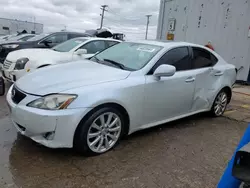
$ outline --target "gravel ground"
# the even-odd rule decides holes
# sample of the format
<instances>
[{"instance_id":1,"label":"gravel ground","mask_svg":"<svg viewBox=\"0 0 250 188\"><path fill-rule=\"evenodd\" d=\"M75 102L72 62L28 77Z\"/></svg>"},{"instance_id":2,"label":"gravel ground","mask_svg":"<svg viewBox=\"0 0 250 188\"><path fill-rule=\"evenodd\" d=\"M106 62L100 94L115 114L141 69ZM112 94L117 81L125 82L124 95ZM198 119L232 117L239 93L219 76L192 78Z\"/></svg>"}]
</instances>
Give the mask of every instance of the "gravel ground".
<instances>
[{"instance_id":1,"label":"gravel ground","mask_svg":"<svg viewBox=\"0 0 250 188\"><path fill-rule=\"evenodd\" d=\"M171 188L175 187L188 188L215 188L223 172L247 126L246 122L233 120L232 118L210 118L203 114L166 124L161 126L136 133L121 141L120 145L110 152L96 157L86 158L75 153L70 149L58 149L54 150L43 147L26 138L17 134L15 129L12 126L7 107L4 98L0 96L0 187L29 188L59 188L63 187L68 188L95 188L99 187L116 188L144 187L153 188Z\"/></svg>"}]
</instances>

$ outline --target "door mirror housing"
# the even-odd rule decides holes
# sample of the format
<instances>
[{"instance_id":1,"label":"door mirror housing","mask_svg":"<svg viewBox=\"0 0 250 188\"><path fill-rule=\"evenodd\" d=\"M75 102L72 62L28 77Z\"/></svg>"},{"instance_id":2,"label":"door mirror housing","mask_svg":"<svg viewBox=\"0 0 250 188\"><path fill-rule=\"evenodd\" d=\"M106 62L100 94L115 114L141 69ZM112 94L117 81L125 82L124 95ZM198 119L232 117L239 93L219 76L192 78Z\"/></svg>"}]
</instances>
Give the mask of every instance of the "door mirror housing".
<instances>
[{"instance_id":1,"label":"door mirror housing","mask_svg":"<svg viewBox=\"0 0 250 188\"><path fill-rule=\"evenodd\" d=\"M168 65L164 64L166 65L161 65L155 70L153 75L157 77L169 77L173 76L176 72L176 68L175 67L171 65Z\"/></svg>"},{"instance_id":2,"label":"door mirror housing","mask_svg":"<svg viewBox=\"0 0 250 188\"><path fill-rule=\"evenodd\" d=\"M51 43L52 45L52 41L50 40L46 40L42 42L45 46L50 46Z\"/></svg>"},{"instance_id":3,"label":"door mirror housing","mask_svg":"<svg viewBox=\"0 0 250 188\"><path fill-rule=\"evenodd\" d=\"M75 52L76 55L80 55L87 54L87 50L85 49L79 49L76 51Z\"/></svg>"}]
</instances>

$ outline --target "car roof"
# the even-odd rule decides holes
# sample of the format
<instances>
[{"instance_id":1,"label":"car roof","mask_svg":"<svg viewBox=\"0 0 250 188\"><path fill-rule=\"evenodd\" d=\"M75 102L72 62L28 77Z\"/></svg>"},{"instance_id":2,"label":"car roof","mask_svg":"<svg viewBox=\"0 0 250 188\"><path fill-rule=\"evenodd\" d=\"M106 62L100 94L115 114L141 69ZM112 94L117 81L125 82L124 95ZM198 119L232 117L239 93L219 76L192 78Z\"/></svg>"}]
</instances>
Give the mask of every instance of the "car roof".
<instances>
[{"instance_id":1,"label":"car roof","mask_svg":"<svg viewBox=\"0 0 250 188\"><path fill-rule=\"evenodd\" d=\"M122 41L110 38L106 38L94 37L79 37L75 38L72 39L85 39L91 41L98 40L111 41L122 42Z\"/></svg>"},{"instance_id":2,"label":"car roof","mask_svg":"<svg viewBox=\"0 0 250 188\"><path fill-rule=\"evenodd\" d=\"M178 41L174 41L160 40L139 40L137 41L128 41L131 42L135 42L144 44L155 45L160 46L165 48L169 48L181 46L191 46L205 48L204 46L192 43Z\"/></svg>"},{"instance_id":3,"label":"car roof","mask_svg":"<svg viewBox=\"0 0 250 188\"><path fill-rule=\"evenodd\" d=\"M57 32L52 32L48 34L56 34L61 33L72 34L76 34L83 35L91 37L91 35L85 32L78 32L64 31L61 31Z\"/></svg>"}]
</instances>

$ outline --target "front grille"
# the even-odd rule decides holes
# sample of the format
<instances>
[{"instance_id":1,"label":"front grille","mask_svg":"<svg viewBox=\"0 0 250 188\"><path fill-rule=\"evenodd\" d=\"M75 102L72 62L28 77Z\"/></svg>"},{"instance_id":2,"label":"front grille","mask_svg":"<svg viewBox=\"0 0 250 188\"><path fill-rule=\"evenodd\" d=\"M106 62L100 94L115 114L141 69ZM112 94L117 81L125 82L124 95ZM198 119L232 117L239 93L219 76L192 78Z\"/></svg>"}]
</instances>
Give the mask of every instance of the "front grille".
<instances>
[{"instance_id":1,"label":"front grille","mask_svg":"<svg viewBox=\"0 0 250 188\"><path fill-rule=\"evenodd\" d=\"M25 94L19 90L14 86L13 87L13 88L11 92L11 97L14 103L17 104L21 102L26 96L26 94Z\"/></svg>"},{"instance_id":2,"label":"front grille","mask_svg":"<svg viewBox=\"0 0 250 188\"><path fill-rule=\"evenodd\" d=\"M5 60L3 66L3 68L8 70L12 64L12 62L7 60Z\"/></svg>"}]
</instances>

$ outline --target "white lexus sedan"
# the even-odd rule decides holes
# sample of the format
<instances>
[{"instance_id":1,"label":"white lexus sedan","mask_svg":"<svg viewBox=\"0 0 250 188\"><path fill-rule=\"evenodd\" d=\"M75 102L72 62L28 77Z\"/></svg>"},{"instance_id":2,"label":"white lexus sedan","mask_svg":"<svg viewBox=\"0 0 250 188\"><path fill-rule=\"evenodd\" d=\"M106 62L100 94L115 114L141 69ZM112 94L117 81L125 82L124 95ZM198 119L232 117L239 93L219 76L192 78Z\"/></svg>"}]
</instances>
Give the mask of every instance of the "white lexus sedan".
<instances>
[{"instance_id":1,"label":"white lexus sedan","mask_svg":"<svg viewBox=\"0 0 250 188\"><path fill-rule=\"evenodd\" d=\"M234 66L226 62L216 53L202 46L180 42L171 42L167 43L154 41L140 41L138 42L125 42L115 45L92 57L91 61L87 60L46 67L19 79L8 91L7 100L11 110L11 114L15 127L20 133L45 146L52 148L75 148L83 153L92 155L104 153L113 148L122 137L133 132L203 112L209 112L215 116L222 116L232 96L232 87L236 80L236 70Z\"/></svg>"},{"instance_id":2,"label":"white lexus sedan","mask_svg":"<svg viewBox=\"0 0 250 188\"><path fill-rule=\"evenodd\" d=\"M71 61L83 59L92 57L96 53L112 46L122 41L117 40L102 38L97 38L81 37L79 38L75 38L67 41L58 45L51 49L36 49L38 48L30 49L24 49L10 52L6 58L2 67L2 72L3 78L11 82L14 82L26 74L32 72L37 69L50 65L65 63Z\"/></svg>"}]
</instances>

